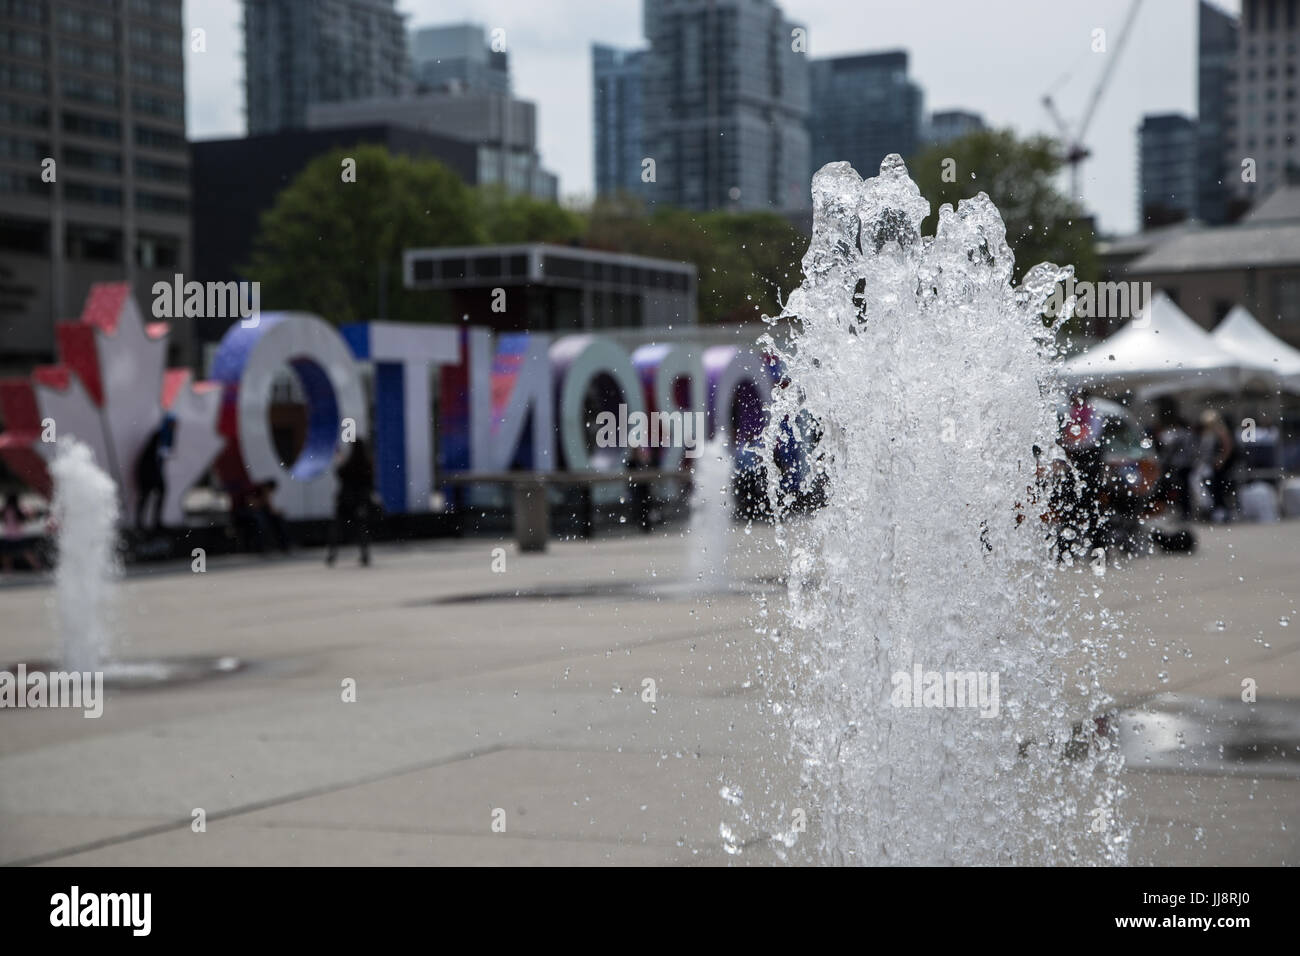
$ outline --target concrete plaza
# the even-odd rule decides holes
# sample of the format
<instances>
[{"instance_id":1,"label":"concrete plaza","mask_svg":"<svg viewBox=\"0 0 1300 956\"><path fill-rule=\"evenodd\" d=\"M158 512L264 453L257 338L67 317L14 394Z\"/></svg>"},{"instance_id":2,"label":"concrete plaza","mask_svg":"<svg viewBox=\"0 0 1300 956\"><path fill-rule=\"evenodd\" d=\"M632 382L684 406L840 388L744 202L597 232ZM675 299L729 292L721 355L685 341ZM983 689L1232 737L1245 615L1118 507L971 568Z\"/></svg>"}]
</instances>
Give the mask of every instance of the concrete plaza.
<instances>
[{"instance_id":1,"label":"concrete plaza","mask_svg":"<svg viewBox=\"0 0 1300 956\"><path fill-rule=\"evenodd\" d=\"M679 532L554 544L545 555L519 555L508 542L479 539L380 547L367 570L348 552L332 570L312 551L287 559L213 558L204 574L183 565L132 572L121 585L117 652L126 657L238 656L251 666L229 676L153 689L111 690L98 721L71 710L0 710L0 863L215 865L310 864L627 864L770 863L777 859L762 834L741 834L743 853L727 853L718 830L728 808L719 790L796 787L798 771L786 764L760 676L756 675L755 591L783 594L769 529L735 530L744 552L731 563L737 592L699 598L679 586L685 545ZM1173 709L1202 700L1239 701L1243 677L1257 679L1260 703L1277 705L1258 742L1274 755L1259 766L1130 757L1127 812L1134 822L1130 859L1139 864L1300 864L1300 655L1300 523L1203 529L1197 555L1140 558L1106 573L1101 603L1124 616L1130 640L1108 661L1105 689L1127 706L1163 695ZM50 656L54 648L50 583L0 585L0 669ZM1061 573L1062 588L1084 585L1086 570ZM505 570L493 572L493 548L505 547ZM206 832L191 828L197 808L205 812ZM654 680L655 703L643 700L644 681ZM355 702L344 702L347 680L355 681Z\"/></svg>"}]
</instances>

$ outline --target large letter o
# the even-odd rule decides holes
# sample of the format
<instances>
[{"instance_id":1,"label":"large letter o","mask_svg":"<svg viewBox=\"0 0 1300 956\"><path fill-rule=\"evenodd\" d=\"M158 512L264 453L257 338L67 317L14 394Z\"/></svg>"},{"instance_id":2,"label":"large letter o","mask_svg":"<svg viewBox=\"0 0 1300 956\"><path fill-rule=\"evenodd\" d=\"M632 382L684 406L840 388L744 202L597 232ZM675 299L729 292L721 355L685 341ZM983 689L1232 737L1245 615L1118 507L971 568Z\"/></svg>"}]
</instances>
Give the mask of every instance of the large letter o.
<instances>
[{"instance_id":1,"label":"large letter o","mask_svg":"<svg viewBox=\"0 0 1300 956\"><path fill-rule=\"evenodd\" d=\"M612 378L620 390L629 415L635 412L645 412L644 394L634 366L627 352L607 338L591 335L577 335L562 338L551 346L550 353L559 395L558 421L560 432L560 444L566 468L571 471L591 471L590 457L586 442L586 423L583 418L585 392L592 381L602 375ZM625 462L629 451L623 448L622 457Z\"/></svg>"},{"instance_id":2,"label":"large letter o","mask_svg":"<svg viewBox=\"0 0 1300 956\"><path fill-rule=\"evenodd\" d=\"M273 479L278 482L276 501L288 518L320 518L332 515L337 482L331 465L339 441L343 419L355 421L357 439L369 435L368 412L357 363L342 336L321 318L308 313L264 313L255 327L233 326L223 339L213 363L213 377L225 385L227 406L233 399L239 451L247 476L255 482ZM308 401L307 435L298 458L288 467L282 466L271 435L268 417L272 382L277 371L286 364L296 373Z\"/></svg>"}]
</instances>

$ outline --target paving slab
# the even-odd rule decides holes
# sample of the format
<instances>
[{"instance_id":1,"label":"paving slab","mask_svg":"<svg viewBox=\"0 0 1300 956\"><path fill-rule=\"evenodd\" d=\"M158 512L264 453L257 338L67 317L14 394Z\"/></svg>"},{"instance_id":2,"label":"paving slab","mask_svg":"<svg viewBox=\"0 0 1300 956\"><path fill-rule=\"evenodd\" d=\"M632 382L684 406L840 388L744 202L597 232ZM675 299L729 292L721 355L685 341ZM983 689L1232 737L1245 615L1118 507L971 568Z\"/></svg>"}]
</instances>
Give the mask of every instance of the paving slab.
<instances>
[{"instance_id":1,"label":"paving slab","mask_svg":"<svg viewBox=\"0 0 1300 956\"><path fill-rule=\"evenodd\" d=\"M179 565L132 573L122 583L114 615L118 653L133 656L235 655L253 665L228 677L143 691L110 690L98 721L70 711L0 711L0 862L115 864L737 864L810 861L805 855L776 853L769 836L772 817L799 803L798 771L788 761L782 721L771 710L766 638L759 634L756 595L767 595L770 615L783 599L780 559L767 528L754 528L728 564L734 591L694 594L682 579L686 546L680 532L555 543L544 555L518 555L509 543L490 538L379 547L373 567L325 566L316 553L281 559L214 558L203 575ZM1085 568L1057 574L1056 586L1067 605L1080 594L1082 611L1071 618L1071 668L1090 663L1083 644L1111 627L1101 684L1120 707L1139 706L1164 694L1231 700L1251 677L1262 700L1300 703L1300 523L1203 529L1196 555L1142 557L1113 563L1101 579ZM1217 771L1212 760L1162 773L1131 763L1123 811L1134 824L1129 858L1136 863L1300 863L1300 784L1287 772L1259 778ZM54 646L49 583L0 586L0 664L50 657ZM207 833L192 834L187 822L197 806L209 815ZM492 572L492 548L507 548L506 572ZM491 832L491 811L505 810L506 833ZM739 809L722 798L721 788L745 793ZM346 681L355 682L355 702L344 701ZM1286 717L1278 734L1300 736ZM737 834L724 846L722 824Z\"/></svg>"}]
</instances>

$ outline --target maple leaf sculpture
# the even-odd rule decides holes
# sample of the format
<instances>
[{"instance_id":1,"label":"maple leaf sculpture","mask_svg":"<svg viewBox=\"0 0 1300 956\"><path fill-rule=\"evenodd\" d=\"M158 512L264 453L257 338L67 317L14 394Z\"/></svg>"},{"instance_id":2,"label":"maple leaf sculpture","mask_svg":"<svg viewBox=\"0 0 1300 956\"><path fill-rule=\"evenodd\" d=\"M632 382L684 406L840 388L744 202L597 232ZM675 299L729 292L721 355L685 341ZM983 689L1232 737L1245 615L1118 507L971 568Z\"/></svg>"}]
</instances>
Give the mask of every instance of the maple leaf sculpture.
<instances>
[{"instance_id":1,"label":"maple leaf sculpture","mask_svg":"<svg viewBox=\"0 0 1300 956\"><path fill-rule=\"evenodd\" d=\"M162 511L162 523L173 526L183 524L182 498L226 445L217 428L222 393L217 383L192 382L188 369L165 369L169 327L164 323L146 324L125 281L92 285L80 320L60 323L55 330L62 364L37 368L30 379L0 380L0 414L7 429L0 437L0 453L12 469L38 491L48 495L51 487L46 465L55 458L57 442L73 436L89 446L98 464L117 482L125 520L134 521L137 490L134 472L141 452L168 412L177 419L172 449L163 466L166 490Z\"/></svg>"}]
</instances>

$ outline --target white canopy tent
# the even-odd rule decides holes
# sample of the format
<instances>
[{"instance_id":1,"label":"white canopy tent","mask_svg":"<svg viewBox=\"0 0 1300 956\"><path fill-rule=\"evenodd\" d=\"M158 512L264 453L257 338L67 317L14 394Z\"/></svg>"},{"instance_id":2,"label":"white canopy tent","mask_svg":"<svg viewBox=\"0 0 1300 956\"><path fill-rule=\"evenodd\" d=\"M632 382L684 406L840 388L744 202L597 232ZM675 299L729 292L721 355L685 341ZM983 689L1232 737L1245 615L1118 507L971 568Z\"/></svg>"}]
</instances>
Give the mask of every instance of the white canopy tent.
<instances>
[{"instance_id":1,"label":"white canopy tent","mask_svg":"<svg viewBox=\"0 0 1300 956\"><path fill-rule=\"evenodd\" d=\"M1088 386L1098 391L1141 390L1146 393L1171 390L1201 391L1208 390L1235 390L1242 380L1244 364L1240 358L1222 346L1176 306L1168 296L1162 292L1156 294L1139 314L1113 335L1063 364L1060 378L1070 386Z\"/></svg>"},{"instance_id":2,"label":"white canopy tent","mask_svg":"<svg viewBox=\"0 0 1300 956\"><path fill-rule=\"evenodd\" d=\"M1233 308L1211 334L1211 338L1223 349L1233 354L1242 365L1253 373L1265 375L1291 392L1300 393L1300 352L1265 329L1248 310L1239 305Z\"/></svg>"}]
</instances>

